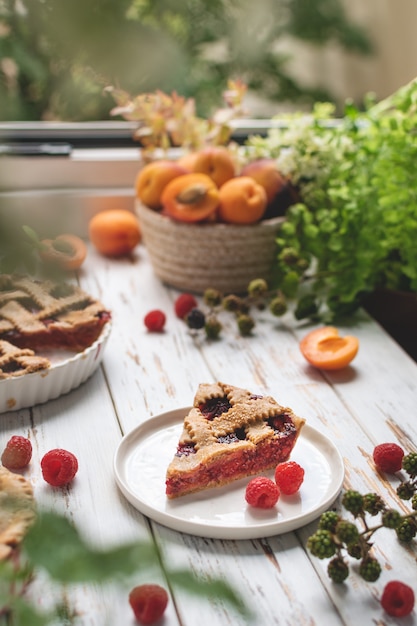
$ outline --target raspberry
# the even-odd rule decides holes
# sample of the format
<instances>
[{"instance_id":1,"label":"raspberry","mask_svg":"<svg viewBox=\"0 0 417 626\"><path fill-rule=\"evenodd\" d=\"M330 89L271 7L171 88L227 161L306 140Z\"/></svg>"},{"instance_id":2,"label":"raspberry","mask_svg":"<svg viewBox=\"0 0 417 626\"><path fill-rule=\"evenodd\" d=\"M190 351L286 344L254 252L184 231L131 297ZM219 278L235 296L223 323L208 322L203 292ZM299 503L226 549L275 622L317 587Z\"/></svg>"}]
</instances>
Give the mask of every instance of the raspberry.
<instances>
[{"instance_id":1,"label":"raspberry","mask_svg":"<svg viewBox=\"0 0 417 626\"><path fill-rule=\"evenodd\" d=\"M275 481L283 495L294 495L300 488L302 483L303 483L305 471L299 464L294 461L288 461L278 465L275 470Z\"/></svg>"},{"instance_id":2,"label":"raspberry","mask_svg":"<svg viewBox=\"0 0 417 626\"><path fill-rule=\"evenodd\" d=\"M160 332L164 329L166 318L165 314L160 310L156 309L147 313L144 319L144 323L147 329L151 332Z\"/></svg>"},{"instance_id":3,"label":"raspberry","mask_svg":"<svg viewBox=\"0 0 417 626\"><path fill-rule=\"evenodd\" d=\"M206 320L205 315L201 310L197 308L193 308L186 316L186 322L189 328L193 330L199 330L204 328Z\"/></svg>"},{"instance_id":4,"label":"raspberry","mask_svg":"<svg viewBox=\"0 0 417 626\"><path fill-rule=\"evenodd\" d=\"M30 462L32 455L32 446L30 440L22 436L15 435L9 440L2 454L1 459L3 466L10 470L17 470L25 468Z\"/></svg>"},{"instance_id":5,"label":"raspberry","mask_svg":"<svg viewBox=\"0 0 417 626\"><path fill-rule=\"evenodd\" d=\"M168 601L168 594L164 588L155 584L143 584L132 589L129 595L129 602L137 621L142 624L153 624L161 618L165 611Z\"/></svg>"},{"instance_id":6,"label":"raspberry","mask_svg":"<svg viewBox=\"0 0 417 626\"><path fill-rule=\"evenodd\" d=\"M53 449L46 453L41 460L41 468L43 477L46 482L53 486L62 486L72 481L78 470L78 461L74 454L63 449Z\"/></svg>"},{"instance_id":7,"label":"raspberry","mask_svg":"<svg viewBox=\"0 0 417 626\"><path fill-rule=\"evenodd\" d=\"M181 319L185 319L187 315L192 309L197 307L198 305L197 301L193 295L188 293L183 293L178 296L175 302L174 307L177 317Z\"/></svg>"},{"instance_id":8,"label":"raspberry","mask_svg":"<svg viewBox=\"0 0 417 626\"><path fill-rule=\"evenodd\" d=\"M413 611L415 599L413 589L409 586L399 581L394 580L386 584L381 597L381 604L384 610L390 615L396 617L401 617L409 615Z\"/></svg>"},{"instance_id":9,"label":"raspberry","mask_svg":"<svg viewBox=\"0 0 417 626\"><path fill-rule=\"evenodd\" d=\"M373 453L373 459L378 471L389 473L394 473L400 470L402 466L402 462L404 455L403 449L395 443L383 443L375 446Z\"/></svg>"},{"instance_id":10,"label":"raspberry","mask_svg":"<svg viewBox=\"0 0 417 626\"><path fill-rule=\"evenodd\" d=\"M248 484L246 488L245 498L248 504L254 507L265 509L272 508L278 501L280 494L278 486L271 479L261 476L252 479Z\"/></svg>"}]
</instances>

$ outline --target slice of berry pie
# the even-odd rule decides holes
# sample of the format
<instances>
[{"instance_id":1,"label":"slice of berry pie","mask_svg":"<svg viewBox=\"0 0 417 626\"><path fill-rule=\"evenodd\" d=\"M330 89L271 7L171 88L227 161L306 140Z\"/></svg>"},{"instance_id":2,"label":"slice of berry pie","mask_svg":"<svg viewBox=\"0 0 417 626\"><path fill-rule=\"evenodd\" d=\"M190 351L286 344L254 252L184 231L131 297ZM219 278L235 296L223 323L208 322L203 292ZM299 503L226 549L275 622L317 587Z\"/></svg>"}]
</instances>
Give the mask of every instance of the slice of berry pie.
<instances>
[{"instance_id":1,"label":"slice of berry pie","mask_svg":"<svg viewBox=\"0 0 417 626\"><path fill-rule=\"evenodd\" d=\"M106 323L110 318L110 314L100 302L75 285L69 283L37 280L23 276L0 274L0 339L22 348L29 348L35 351L40 348L64 348L77 352L82 351L97 339Z\"/></svg>"},{"instance_id":2,"label":"slice of berry pie","mask_svg":"<svg viewBox=\"0 0 417 626\"><path fill-rule=\"evenodd\" d=\"M244 389L218 382L213 384L200 384L195 397L193 406L184 419L184 425L175 456L168 467L166 477L166 494L170 499L214 487L222 486L235 480L265 471L288 459L295 445L305 420L295 415L291 409L283 407L273 397L256 395Z\"/></svg>"}]
</instances>

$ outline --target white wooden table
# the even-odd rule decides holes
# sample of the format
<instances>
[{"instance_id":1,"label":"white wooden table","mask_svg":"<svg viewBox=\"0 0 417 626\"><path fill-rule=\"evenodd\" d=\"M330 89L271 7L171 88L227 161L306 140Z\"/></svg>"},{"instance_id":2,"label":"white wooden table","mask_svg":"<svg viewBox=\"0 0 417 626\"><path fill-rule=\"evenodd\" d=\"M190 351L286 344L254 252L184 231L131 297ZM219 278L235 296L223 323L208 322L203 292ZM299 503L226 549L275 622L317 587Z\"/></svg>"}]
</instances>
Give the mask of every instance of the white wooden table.
<instances>
[{"instance_id":1,"label":"white wooden table","mask_svg":"<svg viewBox=\"0 0 417 626\"><path fill-rule=\"evenodd\" d=\"M308 366L299 351L299 340L310 328L288 316L280 320L260 313L253 337L240 338L231 320L220 341L211 342L191 336L184 323L176 318L172 307L178 292L161 284L154 274L144 247L139 245L132 259L108 260L91 249L79 278L82 287L101 299L113 312L113 329L101 366L85 384L63 397L35 407L0 415L1 445L14 433L30 437L35 451L27 475L33 484L38 504L66 514L75 522L88 540L105 547L136 539L155 541L160 548L164 565L190 568L197 575L223 577L240 593L255 614L250 623L254 626L289 625L351 626L395 623L380 609L379 598L386 581L398 578L417 589L416 547L400 548L392 530L376 536L376 554L384 570L377 583L366 583L353 571L345 585L334 585L326 575L327 561L317 560L306 549L307 538L317 529L317 521L295 531L264 539L234 540L207 539L175 531L146 518L128 503L117 487L113 472L113 457L122 437L151 416L191 404L198 383L218 380L273 395L282 405L289 406L334 442L343 457L345 466L345 488L354 488L364 493L377 490L392 506L397 504L392 483L380 480L374 472L371 455L375 444L395 440L408 452L417 448L417 364L375 323L362 313L350 328L341 328L341 332L352 332L360 338L360 352L349 370L326 374ZM112 626L135 623L127 599L128 589L82 586L68 591L68 602L77 609L81 625ZM225 626L245 623L226 604L202 601L181 591L169 603L163 622L165 626ZM45 452L54 447L63 447L78 455L80 470L69 491L53 490L42 479L38 463ZM148 333L143 324L144 314L157 307L167 312L166 330L163 334ZM39 582L30 590L41 606L48 602L49 586ZM137 581L167 584L162 570ZM415 613L403 623L416 624Z\"/></svg>"}]
</instances>

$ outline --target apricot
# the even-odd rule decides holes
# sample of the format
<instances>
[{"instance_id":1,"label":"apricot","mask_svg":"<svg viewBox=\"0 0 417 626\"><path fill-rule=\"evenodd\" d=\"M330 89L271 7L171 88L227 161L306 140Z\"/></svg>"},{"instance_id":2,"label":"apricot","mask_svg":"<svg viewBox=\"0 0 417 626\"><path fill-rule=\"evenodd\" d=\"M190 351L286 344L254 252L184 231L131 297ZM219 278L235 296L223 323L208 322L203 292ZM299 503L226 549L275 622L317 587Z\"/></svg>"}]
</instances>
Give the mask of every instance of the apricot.
<instances>
[{"instance_id":1,"label":"apricot","mask_svg":"<svg viewBox=\"0 0 417 626\"><path fill-rule=\"evenodd\" d=\"M47 263L64 270L75 270L80 268L86 258L87 252L87 247L85 242L78 236L70 234L62 234L53 239L42 239L39 254L42 260Z\"/></svg>"},{"instance_id":2,"label":"apricot","mask_svg":"<svg viewBox=\"0 0 417 626\"><path fill-rule=\"evenodd\" d=\"M210 177L216 184L219 188L226 182L234 177L236 173L235 163L231 153L227 148L214 146L199 150L196 155L193 167L193 172L198 173L202 173Z\"/></svg>"},{"instance_id":3,"label":"apricot","mask_svg":"<svg viewBox=\"0 0 417 626\"><path fill-rule=\"evenodd\" d=\"M220 220L227 223L240 224L251 224L259 221L263 216L265 212L267 204L267 196L264 187L250 177L238 176L226 182L219 190L220 201L218 211L218 215Z\"/></svg>"},{"instance_id":4,"label":"apricot","mask_svg":"<svg viewBox=\"0 0 417 626\"><path fill-rule=\"evenodd\" d=\"M241 171L241 176L248 176L254 179L258 183L262 185L266 191L268 204L272 202L278 194L285 189L287 182L283 175L278 170L274 159L268 158L262 158L251 162L244 166Z\"/></svg>"},{"instance_id":5,"label":"apricot","mask_svg":"<svg viewBox=\"0 0 417 626\"><path fill-rule=\"evenodd\" d=\"M215 183L209 176L199 173L190 173L176 178L169 183L165 188L162 195L162 204L164 212L172 218L182 221L189 222L197 222L205 220L211 217L217 209L219 202L219 191Z\"/></svg>"},{"instance_id":6,"label":"apricot","mask_svg":"<svg viewBox=\"0 0 417 626\"><path fill-rule=\"evenodd\" d=\"M135 189L137 198L147 206L152 209L157 210L161 208L161 197L163 190L168 183L175 178L188 172L187 170L175 161L163 160L159 160L146 164L139 172L135 181Z\"/></svg>"},{"instance_id":7,"label":"apricot","mask_svg":"<svg viewBox=\"0 0 417 626\"><path fill-rule=\"evenodd\" d=\"M132 212L122 209L110 209L96 214L90 221L88 229L90 241L102 255L113 257L120 257L129 254L141 240L141 232L137 218Z\"/></svg>"},{"instance_id":8,"label":"apricot","mask_svg":"<svg viewBox=\"0 0 417 626\"><path fill-rule=\"evenodd\" d=\"M179 166L183 167L186 171L190 173L194 171L194 167L198 152L194 151L193 152L189 152L180 157L176 162Z\"/></svg>"}]
</instances>

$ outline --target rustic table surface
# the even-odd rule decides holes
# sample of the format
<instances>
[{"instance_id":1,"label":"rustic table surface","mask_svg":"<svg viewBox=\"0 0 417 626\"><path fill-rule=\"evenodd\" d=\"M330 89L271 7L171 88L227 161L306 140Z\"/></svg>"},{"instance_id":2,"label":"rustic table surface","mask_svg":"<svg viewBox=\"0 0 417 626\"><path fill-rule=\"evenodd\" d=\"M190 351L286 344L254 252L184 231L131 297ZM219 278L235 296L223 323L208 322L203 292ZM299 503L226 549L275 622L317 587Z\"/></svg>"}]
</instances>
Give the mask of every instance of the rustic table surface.
<instances>
[{"instance_id":1,"label":"rustic table surface","mask_svg":"<svg viewBox=\"0 0 417 626\"><path fill-rule=\"evenodd\" d=\"M101 365L88 381L64 396L41 405L0 414L1 444L14 434L29 436L35 448L31 464L25 474L33 484L38 505L69 515L89 542L105 548L138 539L157 543L162 557L155 571L138 575L138 582L157 582L168 588L164 568L186 567L198 577L221 577L233 586L254 613L248 622L254 626L317 624L322 626L395 623L382 609L378 600L387 581L398 578L416 588L416 546L400 547L393 531L381 530L373 547L384 572L376 583L363 582L354 566L345 585L332 584L326 573L327 563L312 556L306 548L307 538L317 529L317 519L292 531L251 539L207 538L170 528L145 515L129 503L116 484L113 461L122 437L155 415L190 405L199 382L221 381L271 395L307 420L307 424L329 438L341 454L345 471L343 487L381 494L391 506L399 506L394 490L399 479L377 476L372 461L373 446L384 441L396 441L408 452L416 449L417 364L365 312L341 331L355 334L360 339L360 350L352 366L341 372L325 373L309 366L299 352L299 341L311 327L294 321L291 315L279 319L260 312L253 337L241 338L229 316L224 318L223 339L211 342L190 333L183 322L175 317L173 303L179 292L162 284L154 274L142 244L131 259L108 260L91 249L78 279L82 287L102 300L113 312L113 327ZM78 615L80 624L102 626L135 623L127 599L128 590L124 585L105 587L83 585L66 590L65 599ZM200 599L170 586L171 597L163 622L167 626L218 626L247 623L226 603ZM79 459L79 473L69 488L53 489L42 480L38 464L44 453L55 446L73 451ZM144 314L157 307L168 314L165 333L148 333L143 323ZM40 606L49 604L50 584L38 580L29 591ZM415 612L402 623L416 624ZM216 492L210 493L212 508L216 508ZM339 508L340 496L333 505Z\"/></svg>"}]
</instances>

